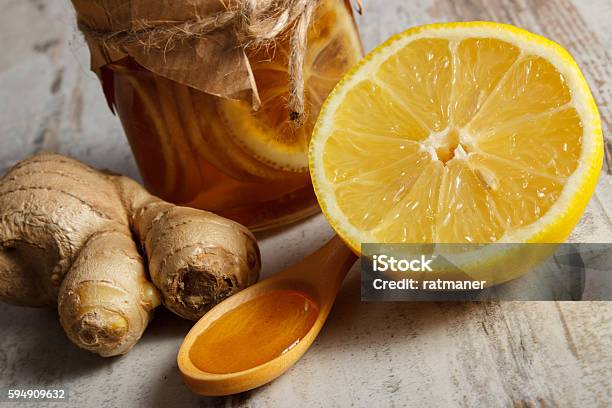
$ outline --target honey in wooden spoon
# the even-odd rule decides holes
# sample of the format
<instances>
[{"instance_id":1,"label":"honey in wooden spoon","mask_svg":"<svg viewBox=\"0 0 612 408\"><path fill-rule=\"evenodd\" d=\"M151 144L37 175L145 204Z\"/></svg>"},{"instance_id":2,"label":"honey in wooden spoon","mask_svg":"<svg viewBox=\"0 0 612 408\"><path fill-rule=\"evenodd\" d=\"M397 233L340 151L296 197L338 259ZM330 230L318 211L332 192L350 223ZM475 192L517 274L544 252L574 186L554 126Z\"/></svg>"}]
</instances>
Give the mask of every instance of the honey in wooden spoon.
<instances>
[{"instance_id":1,"label":"honey in wooden spoon","mask_svg":"<svg viewBox=\"0 0 612 408\"><path fill-rule=\"evenodd\" d=\"M238 306L215 321L199 335L189 353L190 359L197 368L205 372L217 374L234 373L258 366L279 356L291 349L308 333L319 315L319 310L316 304L304 293L292 290L286 290L267 293L254 298Z\"/></svg>"},{"instance_id":2,"label":"honey in wooden spoon","mask_svg":"<svg viewBox=\"0 0 612 408\"><path fill-rule=\"evenodd\" d=\"M318 250L293 266L230 297L213 308L197 322L187 335L180 348L177 359L179 369L187 386L196 393L211 396L227 395L252 389L275 379L295 364L313 343L327 318L344 277L357 258L337 235Z\"/></svg>"}]
</instances>

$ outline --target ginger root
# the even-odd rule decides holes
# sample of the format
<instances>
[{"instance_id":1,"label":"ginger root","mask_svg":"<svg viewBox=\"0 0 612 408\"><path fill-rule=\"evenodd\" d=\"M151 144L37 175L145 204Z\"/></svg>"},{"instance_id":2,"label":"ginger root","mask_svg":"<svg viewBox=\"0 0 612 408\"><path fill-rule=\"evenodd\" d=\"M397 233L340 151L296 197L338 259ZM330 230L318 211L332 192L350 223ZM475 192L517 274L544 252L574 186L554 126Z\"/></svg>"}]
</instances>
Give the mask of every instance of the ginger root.
<instances>
[{"instance_id":1,"label":"ginger root","mask_svg":"<svg viewBox=\"0 0 612 408\"><path fill-rule=\"evenodd\" d=\"M259 251L253 235L243 226L208 212L173 205L149 194L139 184L128 178L99 172L72 159L57 154L42 154L22 161L10 170L0 182L0 299L8 303L27 306L57 306L61 323L69 338L79 346L104 356L124 354L138 341L152 316L152 310L162 302L176 314L189 319L197 319L219 301L256 281L261 267Z\"/></svg>"}]
</instances>

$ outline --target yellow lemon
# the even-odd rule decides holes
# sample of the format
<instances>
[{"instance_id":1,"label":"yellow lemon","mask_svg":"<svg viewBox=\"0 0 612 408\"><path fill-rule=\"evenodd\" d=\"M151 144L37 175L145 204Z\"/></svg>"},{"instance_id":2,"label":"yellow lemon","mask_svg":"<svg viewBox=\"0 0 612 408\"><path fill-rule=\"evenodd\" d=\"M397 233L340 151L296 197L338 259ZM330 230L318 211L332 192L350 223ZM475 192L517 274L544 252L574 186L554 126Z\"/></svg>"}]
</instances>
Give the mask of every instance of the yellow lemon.
<instances>
[{"instance_id":1,"label":"yellow lemon","mask_svg":"<svg viewBox=\"0 0 612 408\"><path fill-rule=\"evenodd\" d=\"M324 103L310 143L310 172L319 202L330 223L356 253L363 242L472 243L507 242L563 242L579 220L595 188L603 157L601 122L591 92L575 61L562 47L542 37L509 25L485 22L466 22L428 25L414 28L393 37L370 53L341 80Z\"/></svg>"}]
</instances>

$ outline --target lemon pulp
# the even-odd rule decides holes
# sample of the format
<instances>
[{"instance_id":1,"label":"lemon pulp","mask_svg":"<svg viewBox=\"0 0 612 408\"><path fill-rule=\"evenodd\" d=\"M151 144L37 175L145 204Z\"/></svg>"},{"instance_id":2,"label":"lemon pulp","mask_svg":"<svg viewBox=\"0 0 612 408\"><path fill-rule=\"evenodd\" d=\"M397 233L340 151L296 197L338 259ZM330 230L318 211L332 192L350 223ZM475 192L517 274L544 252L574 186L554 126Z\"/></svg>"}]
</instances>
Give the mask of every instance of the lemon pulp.
<instances>
[{"instance_id":1,"label":"lemon pulp","mask_svg":"<svg viewBox=\"0 0 612 408\"><path fill-rule=\"evenodd\" d=\"M578 221L594 188L602 159L602 139L599 118L589 89L574 61L556 44L520 29L496 23L452 23L419 27L394 37L365 58L333 91L322 110L311 144L311 173L319 201L330 222L356 252L360 242L428 242L563 241Z\"/></svg>"}]
</instances>

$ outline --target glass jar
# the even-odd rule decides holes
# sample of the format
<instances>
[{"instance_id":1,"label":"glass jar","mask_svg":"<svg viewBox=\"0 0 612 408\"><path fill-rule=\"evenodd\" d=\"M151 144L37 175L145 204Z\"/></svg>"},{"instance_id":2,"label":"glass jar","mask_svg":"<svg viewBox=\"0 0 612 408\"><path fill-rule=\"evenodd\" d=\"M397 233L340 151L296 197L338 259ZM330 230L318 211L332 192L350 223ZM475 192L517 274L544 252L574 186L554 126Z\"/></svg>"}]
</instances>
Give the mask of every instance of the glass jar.
<instances>
[{"instance_id":1,"label":"glass jar","mask_svg":"<svg viewBox=\"0 0 612 408\"><path fill-rule=\"evenodd\" d=\"M247 54L261 101L261 108L255 111L248 102L220 98L157 75L137 64L129 56L108 66L112 69L115 104L146 186L153 193L173 203L204 209L235 220L255 230L289 223L316 212L318 208L308 173L307 149L313 127L324 99L347 69L362 57L362 47L349 2L342 0L323 0L317 8L309 28L307 52L304 65L306 120L300 128L291 123L287 106L289 83L287 69L290 40L284 36L268 49L248 50Z\"/></svg>"}]
</instances>

